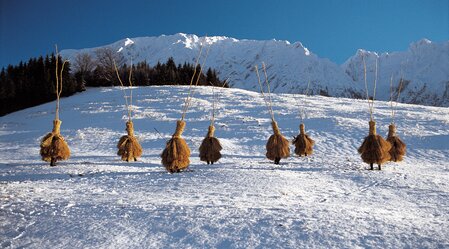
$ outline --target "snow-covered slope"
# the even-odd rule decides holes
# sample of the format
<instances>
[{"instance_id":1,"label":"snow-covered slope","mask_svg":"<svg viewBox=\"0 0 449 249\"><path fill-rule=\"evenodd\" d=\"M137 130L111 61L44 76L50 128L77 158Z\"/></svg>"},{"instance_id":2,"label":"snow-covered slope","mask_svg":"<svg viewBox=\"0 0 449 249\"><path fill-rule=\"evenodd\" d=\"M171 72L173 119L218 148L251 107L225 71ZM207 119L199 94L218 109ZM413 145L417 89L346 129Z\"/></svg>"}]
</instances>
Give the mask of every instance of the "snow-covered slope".
<instances>
[{"instance_id":1,"label":"snow-covered slope","mask_svg":"<svg viewBox=\"0 0 449 249\"><path fill-rule=\"evenodd\" d=\"M177 63L194 62L199 50L201 42L211 47L206 66L215 68L222 79L230 78L230 82L233 87L258 91L258 85L253 67L264 62L268 65L268 74L274 92L293 93L303 93L309 80L311 81L311 94L319 94L340 97L365 97L361 59L362 54L377 56L376 53L360 50L344 64L340 66L325 58L321 58L310 51L299 42L291 44L287 41L268 40L264 41L250 40L239 40L223 36L203 37L179 33L174 35L151 37L127 38L106 46L122 53L128 61L136 62L145 60L153 66L159 61L164 62L170 57L174 58ZM392 73L396 82L400 76L401 68L403 77L408 83L401 98L401 102L443 106L449 106L449 41L439 44L424 40L411 45L410 49L405 52L397 52L380 55L379 85L377 95L382 100L388 100L390 91L389 82ZM79 52L93 53L98 48L89 48L78 50L64 50L60 53L71 60ZM368 68L372 69L374 64L368 59ZM372 77L373 73L367 76Z\"/></svg>"},{"instance_id":2,"label":"snow-covered slope","mask_svg":"<svg viewBox=\"0 0 449 249\"><path fill-rule=\"evenodd\" d=\"M311 94L327 94L334 96L352 97L356 93L360 93L361 88L357 87L348 75L336 64L326 59L320 58L311 52L299 42L292 44L286 41L269 40L265 41L249 40L239 40L221 36L207 37L201 37L179 33L174 35L154 37L143 37L121 40L106 46L122 53L129 62L133 60L134 62L146 60L152 66L159 61L164 62L171 56L178 63L190 62L194 64L202 43L205 51L210 47L206 66L216 69L222 79L230 78L230 84L234 87L258 91L258 85L254 65L260 65L264 61L267 65L267 72L273 92L304 92L307 86L307 81L311 81ZM72 60L78 52L85 52L93 54L97 48L76 50L63 50L60 54Z\"/></svg>"},{"instance_id":3,"label":"snow-covered slope","mask_svg":"<svg viewBox=\"0 0 449 249\"><path fill-rule=\"evenodd\" d=\"M54 112L53 102L0 117L0 242L3 248L298 248L444 248L449 246L449 108L399 104L396 121L399 134L408 145L408 153L403 163L388 163L382 171L368 171L356 151L368 131L367 101L340 98L310 97L306 100L308 118L305 122L307 131L316 142L315 153L307 159L292 156L275 166L264 158L266 140L272 132L268 113L259 94L239 89L219 89L216 134L223 144L223 158L215 165L206 165L198 160L198 147L207 130L212 98L211 88L197 88L187 118L187 125L184 136L192 151L190 171L178 174L167 174L161 165L159 155L174 130L186 92L187 87L141 87L134 90L135 111L134 119L135 131L144 149L143 157L136 163L123 163L116 154L116 143L125 132L126 115L120 88L94 88L61 101L62 132L72 149L71 159L54 168L41 161L39 155L39 139L50 130ZM297 100L302 103L303 96L288 94L273 94L275 116L284 135L289 138L298 133ZM377 133L385 136L390 120L389 103L376 102Z\"/></svg>"},{"instance_id":4,"label":"snow-covered slope","mask_svg":"<svg viewBox=\"0 0 449 249\"><path fill-rule=\"evenodd\" d=\"M428 40L425 39L411 44L408 50L404 52L384 53L379 55L374 52L370 52L362 50L358 50L356 54L345 62L342 67L351 78L360 85L364 85L363 68L362 55L366 58L369 83L371 87L373 86L375 71L375 61L378 57L378 86L377 97L381 99L388 100L390 96L389 88L391 76L393 76L394 87L398 87L401 78L405 81L400 98L401 102L442 106L449 106L449 42L439 43L434 43Z\"/></svg>"}]
</instances>

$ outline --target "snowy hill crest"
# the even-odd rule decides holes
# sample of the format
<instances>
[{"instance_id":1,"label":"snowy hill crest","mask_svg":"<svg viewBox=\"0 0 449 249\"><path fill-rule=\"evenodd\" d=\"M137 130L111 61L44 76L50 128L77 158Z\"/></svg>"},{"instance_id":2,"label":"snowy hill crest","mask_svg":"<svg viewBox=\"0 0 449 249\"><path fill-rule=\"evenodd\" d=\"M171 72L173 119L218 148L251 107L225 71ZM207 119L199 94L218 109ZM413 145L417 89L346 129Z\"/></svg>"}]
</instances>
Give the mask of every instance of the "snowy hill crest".
<instances>
[{"instance_id":1,"label":"snowy hill crest","mask_svg":"<svg viewBox=\"0 0 449 249\"><path fill-rule=\"evenodd\" d=\"M170 57L174 58L177 63L189 62L194 63L201 45L210 46L210 52L207 60L206 67L211 67L216 69L222 79L230 79L231 86L254 91L258 90L257 79L252 67L264 61L267 65L269 79L274 92L295 93L303 93L310 79L311 85L310 93L340 97L360 97L365 95L363 81L363 65L361 61L361 56L365 56L368 69L368 77L373 77L375 59L379 58L379 81L377 97L382 100L388 100L390 95L389 91L390 78L393 74L395 85L397 85L401 76L406 83L400 102L442 106L449 106L449 41L444 43L434 43L426 39L412 43L407 51L380 54L360 49L341 66L325 58L321 58L309 50L300 42L291 43L287 41L271 40L241 40L224 36L199 37L191 34L179 33L174 35L163 35L156 37L149 37L127 38L105 46L123 53L128 62L137 62L146 60L150 65L154 65L159 61L164 62ZM77 53L84 52L93 54L97 47L78 50L64 50L60 53L71 60Z\"/></svg>"}]
</instances>

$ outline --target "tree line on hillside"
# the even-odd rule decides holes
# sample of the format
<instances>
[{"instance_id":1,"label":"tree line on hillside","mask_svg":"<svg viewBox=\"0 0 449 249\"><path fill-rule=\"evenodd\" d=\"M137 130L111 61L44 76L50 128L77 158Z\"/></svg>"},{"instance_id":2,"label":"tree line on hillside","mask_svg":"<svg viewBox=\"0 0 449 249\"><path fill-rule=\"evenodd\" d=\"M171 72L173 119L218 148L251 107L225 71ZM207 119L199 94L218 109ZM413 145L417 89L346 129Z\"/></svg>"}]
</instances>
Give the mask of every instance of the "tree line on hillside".
<instances>
[{"instance_id":1,"label":"tree line on hillside","mask_svg":"<svg viewBox=\"0 0 449 249\"><path fill-rule=\"evenodd\" d=\"M55 89L55 68L56 56L52 54L44 57L32 58L27 62L21 62L15 66L10 65L0 71L0 116L19 110L51 101L56 100ZM65 97L85 90L85 87L120 86L116 73L114 63L116 64L120 77L124 79L123 84L128 85L128 79L131 67L125 63L125 59L121 53L117 53L109 48L96 49L94 57L86 53L81 53L76 56L73 63L69 62L65 64L63 75L63 91L61 95ZM132 65L132 85L139 86L164 85L189 85L196 66L189 63L176 64L173 58L169 58L165 63L158 62L153 68L145 61ZM227 83L219 79L214 69L208 68L205 73L200 73L198 85L206 86L210 85L228 87ZM197 65L196 74L201 70ZM196 75L194 83L198 80ZM62 62L60 56L58 61Z\"/></svg>"},{"instance_id":2,"label":"tree line on hillside","mask_svg":"<svg viewBox=\"0 0 449 249\"><path fill-rule=\"evenodd\" d=\"M53 53L49 56L29 59L28 62L21 62L16 66L9 65L8 67L2 69L0 73L0 115L4 115L8 113L55 100L56 99L55 90L55 79L56 81L55 70L56 58ZM85 90L84 85L76 81L74 77L70 74L71 68L71 64L66 62L62 76L64 85L61 96L69 96L76 92ZM58 59L61 63L61 58Z\"/></svg>"}]
</instances>

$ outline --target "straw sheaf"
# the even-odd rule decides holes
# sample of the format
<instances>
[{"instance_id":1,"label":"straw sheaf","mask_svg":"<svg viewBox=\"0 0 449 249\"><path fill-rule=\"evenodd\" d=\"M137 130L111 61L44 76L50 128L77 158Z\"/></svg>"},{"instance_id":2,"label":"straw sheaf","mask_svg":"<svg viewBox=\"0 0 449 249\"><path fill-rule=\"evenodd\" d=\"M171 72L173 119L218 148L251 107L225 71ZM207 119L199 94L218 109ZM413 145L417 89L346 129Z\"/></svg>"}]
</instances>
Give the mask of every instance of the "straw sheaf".
<instances>
[{"instance_id":1,"label":"straw sheaf","mask_svg":"<svg viewBox=\"0 0 449 249\"><path fill-rule=\"evenodd\" d=\"M117 145L118 150L117 155L121 156L122 161L134 161L139 157L141 157L142 153L142 148L138 141L136 137L127 135L121 137Z\"/></svg>"},{"instance_id":2,"label":"straw sheaf","mask_svg":"<svg viewBox=\"0 0 449 249\"><path fill-rule=\"evenodd\" d=\"M212 125L211 124L208 128L208 132L206 136L207 137L214 137L215 127Z\"/></svg>"},{"instance_id":3,"label":"straw sheaf","mask_svg":"<svg viewBox=\"0 0 449 249\"><path fill-rule=\"evenodd\" d=\"M128 135L122 136L119 141L117 145L118 150L117 155L121 156L122 161L134 161L139 157L142 155L142 148L137 139L134 135L134 130L132 121L128 121L126 124L126 128Z\"/></svg>"},{"instance_id":4,"label":"straw sheaf","mask_svg":"<svg viewBox=\"0 0 449 249\"><path fill-rule=\"evenodd\" d=\"M358 151L361 155L362 160L366 163L370 164L372 163L378 164L382 164L390 160L390 155L389 151L391 147L390 143L383 139L380 135L376 135L375 122L370 121L370 134L364 140Z\"/></svg>"},{"instance_id":5,"label":"straw sheaf","mask_svg":"<svg viewBox=\"0 0 449 249\"><path fill-rule=\"evenodd\" d=\"M186 125L185 121L178 120L177 123L176 129L174 135L173 133L173 137L181 137L182 134L184 130Z\"/></svg>"},{"instance_id":6,"label":"straw sheaf","mask_svg":"<svg viewBox=\"0 0 449 249\"><path fill-rule=\"evenodd\" d=\"M313 139L312 139L305 133L304 124L300 124L300 134L296 137L294 138L293 143L295 146L295 154L302 156L311 155L313 152L313 147L315 143Z\"/></svg>"},{"instance_id":7,"label":"straw sheaf","mask_svg":"<svg viewBox=\"0 0 449 249\"><path fill-rule=\"evenodd\" d=\"M172 137L166 144L166 146L161 155L162 163L165 167L168 172L172 173L179 172L185 169L189 166L190 162L189 158L190 156L190 150L185 140L181 136L186 124L182 121L178 120L176 130Z\"/></svg>"},{"instance_id":8,"label":"straw sheaf","mask_svg":"<svg viewBox=\"0 0 449 249\"><path fill-rule=\"evenodd\" d=\"M389 131L387 139L391 146L391 149L389 150L390 158L391 156L390 161L397 162L403 161L402 160L406 153L406 144L397 136L396 135L396 130L394 124L389 125Z\"/></svg>"},{"instance_id":9,"label":"straw sheaf","mask_svg":"<svg viewBox=\"0 0 449 249\"><path fill-rule=\"evenodd\" d=\"M55 119L53 122L53 128L52 133L56 134L60 134L60 127L62 123L62 121L58 119Z\"/></svg>"},{"instance_id":10,"label":"straw sheaf","mask_svg":"<svg viewBox=\"0 0 449 249\"><path fill-rule=\"evenodd\" d=\"M213 134L215 129L213 126L209 126L208 134L207 135L203 140L200 146L199 151L199 156L201 161L212 162L216 162L221 158L221 154L220 151L222 150L222 146L217 138L213 137Z\"/></svg>"},{"instance_id":11,"label":"straw sheaf","mask_svg":"<svg viewBox=\"0 0 449 249\"><path fill-rule=\"evenodd\" d=\"M290 153L289 142L280 132L276 122L272 121L272 126L274 134L270 136L266 145L266 157L271 160L275 160L275 158L284 158L289 157Z\"/></svg>"},{"instance_id":12,"label":"straw sheaf","mask_svg":"<svg viewBox=\"0 0 449 249\"><path fill-rule=\"evenodd\" d=\"M54 120L53 125L54 125L52 133L49 133L42 138L40 145L40 154L43 161L51 162L52 157L57 160L67 160L70 156L70 150L67 143L64 139L60 134L60 130L61 120Z\"/></svg>"}]
</instances>

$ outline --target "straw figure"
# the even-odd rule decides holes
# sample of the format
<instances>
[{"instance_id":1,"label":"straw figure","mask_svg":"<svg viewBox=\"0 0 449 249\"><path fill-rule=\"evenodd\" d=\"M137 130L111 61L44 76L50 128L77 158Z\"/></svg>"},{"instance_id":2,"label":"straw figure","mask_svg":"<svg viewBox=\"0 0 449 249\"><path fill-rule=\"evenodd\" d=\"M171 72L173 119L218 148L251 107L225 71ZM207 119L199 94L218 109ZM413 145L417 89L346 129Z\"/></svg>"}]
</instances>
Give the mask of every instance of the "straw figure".
<instances>
[{"instance_id":1,"label":"straw figure","mask_svg":"<svg viewBox=\"0 0 449 249\"><path fill-rule=\"evenodd\" d=\"M389 126L389 130L387 140L390 144L391 148L389 152L391 157L390 161L397 162L398 162L402 161L404 156L406 153L406 144L396 135L395 116L395 107L397 107L397 102L399 98L402 85L402 76L400 82L398 89L398 95L396 101L396 106L394 106L393 101L393 90L392 83L393 81L391 77L390 85L391 97L390 95L391 109L391 113L392 121L390 125Z\"/></svg>"},{"instance_id":2,"label":"straw figure","mask_svg":"<svg viewBox=\"0 0 449 249\"><path fill-rule=\"evenodd\" d=\"M361 154L362 159L365 163L370 164L370 169L373 170L373 165L374 163L378 164L378 169L381 170L381 165L390 160L390 156L389 151L391 149L391 145L386 141L381 136L376 134L376 124L372 119L369 123L369 134L364 140L362 144L357 151Z\"/></svg>"},{"instance_id":3,"label":"straw figure","mask_svg":"<svg viewBox=\"0 0 449 249\"><path fill-rule=\"evenodd\" d=\"M313 147L315 143L313 139L310 138L308 134L305 133L304 116L305 118L305 97L307 96L310 84L310 79L304 96L304 101L303 106L301 111L300 109L300 116L301 122L299 127L300 129L300 133L294 138L292 142L295 146L295 154L296 154L301 157L311 155L313 152Z\"/></svg>"},{"instance_id":4,"label":"straw figure","mask_svg":"<svg viewBox=\"0 0 449 249\"><path fill-rule=\"evenodd\" d=\"M403 158L406 153L406 145L396 134L396 128L394 123L393 123L389 125L389 130L387 140L390 143L391 147L390 151L389 151L391 159L389 160L395 162L399 162L403 160Z\"/></svg>"},{"instance_id":5,"label":"straw figure","mask_svg":"<svg viewBox=\"0 0 449 249\"><path fill-rule=\"evenodd\" d=\"M119 140L117 146L118 150L117 155L121 157L121 160L128 162L133 161L137 161L137 158L142 155L142 148L137 139L134 135L134 126L132 120L132 77L132 62L131 64L129 76L129 87L130 85L129 103L127 97L122 80L121 80L116 63L114 62L114 66L117 77L122 87L123 92L128 113L128 120L126 123L126 127L127 135L122 136Z\"/></svg>"},{"instance_id":6,"label":"straw figure","mask_svg":"<svg viewBox=\"0 0 449 249\"><path fill-rule=\"evenodd\" d=\"M186 126L186 122L182 120L178 120L177 123L175 132L170 140L166 144L166 146L161 155L162 159L162 163L165 167L168 172L173 173L179 172L185 169L189 166L190 160L189 161L190 154L190 150L185 140L181 136Z\"/></svg>"},{"instance_id":7,"label":"straw figure","mask_svg":"<svg viewBox=\"0 0 449 249\"><path fill-rule=\"evenodd\" d=\"M290 156L290 153L289 142L281 133L278 126L276 121L272 120L272 123L271 123L273 131L274 134L270 136L267 142L266 147L267 153L266 151L266 156L269 160L273 160L275 164L279 164L281 159L282 158L286 158Z\"/></svg>"},{"instance_id":8,"label":"straw figure","mask_svg":"<svg viewBox=\"0 0 449 249\"><path fill-rule=\"evenodd\" d=\"M373 165L374 163L378 164L378 169L381 170L381 165L386 162L390 160L390 156L389 151L391 149L391 145L386 141L381 136L376 134L376 124L373 119L374 105L375 94L376 90L377 76L377 59L376 62L376 71L374 85L374 90L373 97L371 101L368 94L368 90L366 78L366 64L363 56L364 69L365 77L365 85L370 115L369 128L369 134L364 140L358 151L361 155L362 160L366 163L370 165L370 169L373 170Z\"/></svg>"},{"instance_id":9,"label":"straw figure","mask_svg":"<svg viewBox=\"0 0 449 249\"><path fill-rule=\"evenodd\" d=\"M137 158L141 156L142 154L142 148L137 139L134 135L134 131L133 122L129 119L126 124L126 127L127 135L122 136L119 141L117 145L118 151L118 155L122 157L120 158L124 161L130 162L131 161L137 161Z\"/></svg>"},{"instance_id":10,"label":"straw figure","mask_svg":"<svg viewBox=\"0 0 449 249\"><path fill-rule=\"evenodd\" d=\"M282 135L280 131L277 123L274 118L274 115L272 107L271 93L267 75L266 72L266 68L264 63L262 63L263 68L265 76L265 81L267 85L268 91L268 95L269 101L265 96L262 85L260 81L260 78L257 65L255 66L255 70L258 78L258 82L260 87L262 96L268 109L271 116L271 123L274 134L270 136L267 142L266 147L267 153L266 151L266 156L269 160L273 160L275 164L279 164L281 159L282 158L286 158L290 156L289 141Z\"/></svg>"},{"instance_id":11,"label":"straw figure","mask_svg":"<svg viewBox=\"0 0 449 249\"><path fill-rule=\"evenodd\" d=\"M67 60L63 62L60 72L58 66L58 61L59 55L58 50L56 45L56 83L56 107L55 118L53 122L53 127L52 132L48 133L41 141L40 146L40 154L43 161L50 162L50 166L56 166L56 161L67 160L70 156L70 150L66 142L63 137L60 133L60 127L62 122L59 118L59 112L60 96L62 92L62 75L64 68L64 66Z\"/></svg>"},{"instance_id":12,"label":"straw figure","mask_svg":"<svg viewBox=\"0 0 449 249\"><path fill-rule=\"evenodd\" d=\"M294 138L293 143L295 146L295 154L296 154L301 157L311 155L313 152L313 147L315 143L314 140L309 137L305 132L305 127L303 123L301 123L299 127L300 129L300 134Z\"/></svg>"},{"instance_id":13,"label":"straw figure","mask_svg":"<svg viewBox=\"0 0 449 249\"><path fill-rule=\"evenodd\" d=\"M171 139L167 141L165 148L161 155L162 160L161 161L164 166L169 173L175 173L180 172L188 168L190 161L189 159L190 155L190 149L185 140L181 136L185 128L186 124L184 120L186 114L191 101L192 87L195 75L197 71L197 67L202 53L203 45L201 44L198 57L196 61L194 70L189 86L189 91L188 95L185 100L182 114L181 119L177 121L176 129ZM197 87L199 80L202 70L202 66L200 64L200 69L195 85ZM209 48L203 62L203 66L206 60L209 50Z\"/></svg>"},{"instance_id":14,"label":"straw figure","mask_svg":"<svg viewBox=\"0 0 449 249\"><path fill-rule=\"evenodd\" d=\"M213 105L211 118L211 122L208 128L208 132L206 136L203 140L199 148L199 156L201 161L204 161L208 163L206 164L213 164L218 161L221 157L221 153L222 147L219 141L214 135L215 129L214 125L215 113L215 97L214 86L212 86L213 92L213 98L214 96Z\"/></svg>"}]
</instances>

